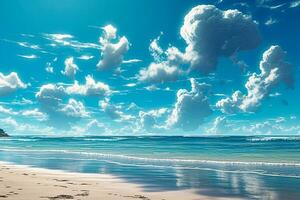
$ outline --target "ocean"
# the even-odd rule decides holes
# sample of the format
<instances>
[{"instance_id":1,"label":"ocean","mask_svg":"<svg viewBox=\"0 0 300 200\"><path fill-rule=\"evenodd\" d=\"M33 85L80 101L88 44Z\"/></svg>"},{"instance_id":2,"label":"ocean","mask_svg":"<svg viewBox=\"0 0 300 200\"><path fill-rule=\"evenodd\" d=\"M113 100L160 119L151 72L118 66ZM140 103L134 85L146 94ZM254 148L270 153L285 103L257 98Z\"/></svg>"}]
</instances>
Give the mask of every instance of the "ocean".
<instances>
[{"instance_id":1,"label":"ocean","mask_svg":"<svg viewBox=\"0 0 300 200\"><path fill-rule=\"evenodd\" d=\"M110 174L130 182L139 184L147 191L163 191L193 189L200 194L215 197L235 197L247 199L299 199L300 195L300 136L205 136L201 137L135 136L72 137L47 137L26 136L20 137L0 138L0 160L34 167L63 170L72 172Z\"/></svg>"}]
</instances>

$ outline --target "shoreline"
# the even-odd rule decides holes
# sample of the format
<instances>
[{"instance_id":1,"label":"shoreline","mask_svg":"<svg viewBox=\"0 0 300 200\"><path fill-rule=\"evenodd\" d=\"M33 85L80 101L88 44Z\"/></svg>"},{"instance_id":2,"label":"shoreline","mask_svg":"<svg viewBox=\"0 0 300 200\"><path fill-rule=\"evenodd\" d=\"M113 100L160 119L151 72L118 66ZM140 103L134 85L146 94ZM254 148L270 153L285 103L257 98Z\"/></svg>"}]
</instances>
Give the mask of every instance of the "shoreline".
<instances>
[{"instance_id":1,"label":"shoreline","mask_svg":"<svg viewBox=\"0 0 300 200\"><path fill-rule=\"evenodd\" d=\"M162 191L154 192L145 191L139 184L129 183L117 177L106 174L98 174L78 173L68 172L60 170L52 170L32 167L25 165L18 165L11 163L0 161L0 200L38 200L62 200L66 199L87 200L94 200L98 199L109 200L128 200L132 199L143 200L191 200L226 199L230 198L220 198L210 197L198 194L193 190Z\"/></svg>"}]
</instances>

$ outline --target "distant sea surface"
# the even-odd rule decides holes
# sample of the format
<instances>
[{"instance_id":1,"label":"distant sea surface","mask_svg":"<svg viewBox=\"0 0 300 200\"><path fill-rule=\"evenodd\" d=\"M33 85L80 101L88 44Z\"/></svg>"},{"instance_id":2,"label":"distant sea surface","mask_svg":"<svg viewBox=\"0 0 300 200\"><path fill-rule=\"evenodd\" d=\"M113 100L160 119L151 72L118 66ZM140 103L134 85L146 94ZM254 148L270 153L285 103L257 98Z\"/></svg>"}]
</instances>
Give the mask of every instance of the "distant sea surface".
<instances>
[{"instance_id":1,"label":"distant sea surface","mask_svg":"<svg viewBox=\"0 0 300 200\"><path fill-rule=\"evenodd\" d=\"M157 136L133 137L118 136L110 137L41 137L25 136L21 137L0 138L0 160L21 164L50 169L58 169L73 172L110 174L124 179L129 182L140 184L146 191L162 191L188 189L194 189L201 194L216 197L236 197L248 199L300 199L300 136L237 136L215 137L161 137Z\"/></svg>"}]
</instances>

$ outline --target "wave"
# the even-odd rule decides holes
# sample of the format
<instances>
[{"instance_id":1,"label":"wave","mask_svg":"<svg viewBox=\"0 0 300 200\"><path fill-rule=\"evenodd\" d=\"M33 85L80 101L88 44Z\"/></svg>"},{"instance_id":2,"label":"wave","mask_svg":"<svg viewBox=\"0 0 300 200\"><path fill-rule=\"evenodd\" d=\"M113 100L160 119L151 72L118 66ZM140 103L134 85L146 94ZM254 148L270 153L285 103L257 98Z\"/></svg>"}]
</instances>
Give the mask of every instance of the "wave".
<instances>
[{"instance_id":1,"label":"wave","mask_svg":"<svg viewBox=\"0 0 300 200\"><path fill-rule=\"evenodd\" d=\"M84 138L83 141L118 141L127 140L127 138Z\"/></svg>"},{"instance_id":2,"label":"wave","mask_svg":"<svg viewBox=\"0 0 300 200\"><path fill-rule=\"evenodd\" d=\"M94 152L73 151L69 150L41 150L43 149L35 150L14 149L8 148L0 148L0 151L15 152L21 152L54 153L71 154L84 156L88 158L98 158L110 160L127 161L132 161L146 163L151 163L167 165L173 165L175 166L179 164L183 166L192 164L193 166L204 165L215 165L238 166L250 166L248 165L255 166L268 166L291 167L300 167L300 163L294 162L274 162L252 161L242 161L220 160L207 160L189 159L167 158L159 158L143 157L127 155L119 154L110 154Z\"/></svg>"},{"instance_id":3,"label":"wave","mask_svg":"<svg viewBox=\"0 0 300 200\"><path fill-rule=\"evenodd\" d=\"M0 138L0 141L15 141L28 142L32 142L39 141L39 139L35 139L23 138Z\"/></svg>"},{"instance_id":4,"label":"wave","mask_svg":"<svg viewBox=\"0 0 300 200\"><path fill-rule=\"evenodd\" d=\"M280 137L276 136L278 137L264 137L252 138L248 138L247 141L254 142L260 142L275 141L300 141L300 136L290 137L283 137L285 136Z\"/></svg>"}]
</instances>

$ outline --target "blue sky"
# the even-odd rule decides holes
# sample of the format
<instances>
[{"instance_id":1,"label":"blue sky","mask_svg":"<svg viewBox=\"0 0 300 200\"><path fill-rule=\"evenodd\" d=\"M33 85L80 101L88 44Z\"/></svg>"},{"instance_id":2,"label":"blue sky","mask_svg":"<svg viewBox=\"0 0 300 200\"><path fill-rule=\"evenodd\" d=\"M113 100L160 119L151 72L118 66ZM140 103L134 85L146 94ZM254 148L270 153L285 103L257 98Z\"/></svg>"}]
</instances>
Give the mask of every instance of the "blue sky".
<instances>
[{"instance_id":1,"label":"blue sky","mask_svg":"<svg viewBox=\"0 0 300 200\"><path fill-rule=\"evenodd\" d=\"M299 117L300 112L299 72L300 59L298 55L300 28L299 30L300 1L257 0L252 2L223 0L213 1L186 1L182 0L166 1L122 1L112 0L108 1L60 0L30 1L4 0L0 2L0 126L12 134L29 135L33 134L48 135L129 135L146 134L179 135L227 134L236 135L263 134L300 134Z\"/></svg>"}]
</instances>

